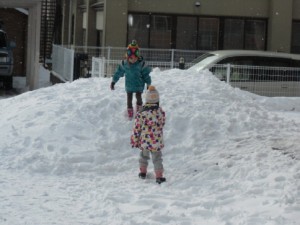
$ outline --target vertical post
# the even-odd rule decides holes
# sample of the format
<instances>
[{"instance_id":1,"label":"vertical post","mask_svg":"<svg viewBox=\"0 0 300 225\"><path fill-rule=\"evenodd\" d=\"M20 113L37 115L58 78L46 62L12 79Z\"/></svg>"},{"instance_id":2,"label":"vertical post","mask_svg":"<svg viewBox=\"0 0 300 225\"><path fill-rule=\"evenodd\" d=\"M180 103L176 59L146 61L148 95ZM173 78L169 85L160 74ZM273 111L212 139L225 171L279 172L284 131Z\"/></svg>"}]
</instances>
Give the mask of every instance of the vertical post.
<instances>
[{"instance_id":1,"label":"vertical post","mask_svg":"<svg viewBox=\"0 0 300 225\"><path fill-rule=\"evenodd\" d=\"M105 63L104 61L106 68L105 67L106 74L103 76L107 77L109 75L107 74L111 72L110 69L110 65L111 59L110 61L111 55L111 47L108 47L108 56L106 60L105 58Z\"/></svg>"},{"instance_id":2,"label":"vertical post","mask_svg":"<svg viewBox=\"0 0 300 225\"><path fill-rule=\"evenodd\" d=\"M107 60L110 60L111 54L111 47L108 47L107 58Z\"/></svg>"},{"instance_id":3,"label":"vertical post","mask_svg":"<svg viewBox=\"0 0 300 225\"><path fill-rule=\"evenodd\" d=\"M49 1L45 0L45 5L46 3L44 14L45 12L44 17L44 44L43 42L44 46L44 57L43 55L44 61L44 66L46 69L46 52L47 48L46 47L47 43L48 31L48 2Z\"/></svg>"},{"instance_id":4,"label":"vertical post","mask_svg":"<svg viewBox=\"0 0 300 225\"><path fill-rule=\"evenodd\" d=\"M175 68L174 67L174 49L171 49L171 69Z\"/></svg>"},{"instance_id":5,"label":"vertical post","mask_svg":"<svg viewBox=\"0 0 300 225\"><path fill-rule=\"evenodd\" d=\"M27 83L29 87L29 90L34 90L38 88L39 82L39 66L40 48L41 18L41 2L39 2L30 8L29 7L28 26L28 30L27 39L28 37L27 47L28 51L27 52L27 70L26 68Z\"/></svg>"},{"instance_id":6,"label":"vertical post","mask_svg":"<svg viewBox=\"0 0 300 225\"><path fill-rule=\"evenodd\" d=\"M226 75L227 75L226 77L226 81L229 85L230 81L230 71L231 67L230 69L230 64L227 64L226 67L227 68L226 71L227 72Z\"/></svg>"},{"instance_id":7,"label":"vertical post","mask_svg":"<svg viewBox=\"0 0 300 225\"><path fill-rule=\"evenodd\" d=\"M105 73L106 70L105 65L106 67L105 57L102 57L101 60L101 77L107 77L107 75Z\"/></svg>"},{"instance_id":8,"label":"vertical post","mask_svg":"<svg viewBox=\"0 0 300 225\"><path fill-rule=\"evenodd\" d=\"M71 75L70 80L71 81L75 80L74 79L74 57L75 53L74 49L70 49L71 53L71 58L70 56L71 60L71 74L70 77ZM65 47L64 49L66 49Z\"/></svg>"}]
</instances>

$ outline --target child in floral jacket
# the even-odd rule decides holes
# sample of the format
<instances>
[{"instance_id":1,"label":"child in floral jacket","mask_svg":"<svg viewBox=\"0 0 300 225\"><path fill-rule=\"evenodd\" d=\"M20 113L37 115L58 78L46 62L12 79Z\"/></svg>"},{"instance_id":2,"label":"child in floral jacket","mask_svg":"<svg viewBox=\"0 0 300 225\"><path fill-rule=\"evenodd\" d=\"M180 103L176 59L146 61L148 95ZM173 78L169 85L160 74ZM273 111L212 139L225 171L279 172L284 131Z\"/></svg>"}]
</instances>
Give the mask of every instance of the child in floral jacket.
<instances>
[{"instance_id":1,"label":"child in floral jacket","mask_svg":"<svg viewBox=\"0 0 300 225\"><path fill-rule=\"evenodd\" d=\"M142 180L146 178L148 163L151 154L153 164L156 177L156 182L160 184L161 183L166 181L166 178L163 177L163 172L164 170L162 162L162 150L164 146L163 135L163 128L165 124L165 113L159 105L159 94L153 85L149 87L146 93L146 103L141 111L136 113L135 122L131 137L131 143L132 147L138 148L141 150L139 160L140 171L139 176Z\"/></svg>"}]
</instances>

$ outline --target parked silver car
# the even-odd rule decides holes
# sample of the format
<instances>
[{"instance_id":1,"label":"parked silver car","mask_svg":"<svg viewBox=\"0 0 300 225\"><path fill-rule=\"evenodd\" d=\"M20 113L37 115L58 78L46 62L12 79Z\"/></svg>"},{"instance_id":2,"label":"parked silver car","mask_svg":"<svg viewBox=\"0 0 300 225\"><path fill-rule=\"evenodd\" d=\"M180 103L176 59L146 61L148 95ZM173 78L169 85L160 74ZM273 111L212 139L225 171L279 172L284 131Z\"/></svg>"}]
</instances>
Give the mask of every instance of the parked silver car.
<instances>
[{"instance_id":1,"label":"parked silver car","mask_svg":"<svg viewBox=\"0 0 300 225\"><path fill-rule=\"evenodd\" d=\"M249 50L221 50L217 51L212 51L204 54L199 57L193 62L195 64L189 69L199 71L208 69L221 80L227 80L233 87L238 87L244 90L261 95L270 96L300 96L300 55L294 54Z\"/></svg>"},{"instance_id":2,"label":"parked silver car","mask_svg":"<svg viewBox=\"0 0 300 225\"><path fill-rule=\"evenodd\" d=\"M13 51L12 51L16 46L15 42L12 41L10 42L7 41L7 36L5 31L1 29L0 30L0 80L2 84L2 86L6 89L11 89L13 85L13 76L12 78L13 70Z\"/></svg>"}]
</instances>

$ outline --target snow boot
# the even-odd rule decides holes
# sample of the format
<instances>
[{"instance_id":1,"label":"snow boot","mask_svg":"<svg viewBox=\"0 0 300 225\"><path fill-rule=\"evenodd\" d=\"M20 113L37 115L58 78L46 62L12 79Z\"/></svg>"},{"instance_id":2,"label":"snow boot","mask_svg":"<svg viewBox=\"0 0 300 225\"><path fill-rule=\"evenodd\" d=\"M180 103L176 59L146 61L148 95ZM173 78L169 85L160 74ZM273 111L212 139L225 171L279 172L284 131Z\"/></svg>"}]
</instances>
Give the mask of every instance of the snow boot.
<instances>
[{"instance_id":1,"label":"snow boot","mask_svg":"<svg viewBox=\"0 0 300 225\"><path fill-rule=\"evenodd\" d=\"M133 116L134 113L133 108L128 108L127 113L128 111L128 116L129 120L132 120Z\"/></svg>"},{"instance_id":2,"label":"snow boot","mask_svg":"<svg viewBox=\"0 0 300 225\"><path fill-rule=\"evenodd\" d=\"M162 177L158 178L156 178L156 183L160 184L164 182L166 182L166 178Z\"/></svg>"},{"instance_id":3,"label":"snow boot","mask_svg":"<svg viewBox=\"0 0 300 225\"><path fill-rule=\"evenodd\" d=\"M164 182L166 182L166 178L163 177L163 171L161 170L157 170L156 172L155 170L156 178L156 183L160 184Z\"/></svg>"},{"instance_id":4,"label":"snow boot","mask_svg":"<svg viewBox=\"0 0 300 225\"><path fill-rule=\"evenodd\" d=\"M140 166L140 173L138 174L139 178L144 179L146 178L147 171L147 167L142 166L141 168Z\"/></svg>"},{"instance_id":5,"label":"snow boot","mask_svg":"<svg viewBox=\"0 0 300 225\"><path fill-rule=\"evenodd\" d=\"M145 179L146 177L146 173L143 173L141 171L138 175L140 179Z\"/></svg>"}]
</instances>

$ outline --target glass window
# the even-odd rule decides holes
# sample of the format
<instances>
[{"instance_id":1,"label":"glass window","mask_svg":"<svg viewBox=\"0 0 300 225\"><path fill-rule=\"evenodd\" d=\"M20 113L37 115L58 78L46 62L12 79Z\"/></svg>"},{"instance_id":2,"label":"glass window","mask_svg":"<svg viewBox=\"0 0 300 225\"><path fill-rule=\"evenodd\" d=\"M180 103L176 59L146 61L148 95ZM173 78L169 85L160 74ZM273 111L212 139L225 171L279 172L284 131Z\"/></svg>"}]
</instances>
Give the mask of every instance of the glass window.
<instances>
[{"instance_id":1,"label":"glass window","mask_svg":"<svg viewBox=\"0 0 300 225\"><path fill-rule=\"evenodd\" d=\"M169 16L152 15L151 18L150 37L150 48L154 48L169 49L171 48L172 40L172 18Z\"/></svg>"},{"instance_id":2,"label":"glass window","mask_svg":"<svg viewBox=\"0 0 300 225\"><path fill-rule=\"evenodd\" d=\"M244 20L240 19L225 19L224 30L224 39L223 48L226 49L243 49L244 47L243 42L244 44Z\"/></svg>"},{"instance_id":3,"label":"glass window","mask_svg":"<svg viewBox=\"0 0 300 225\"><path fill-rule=\"evenodd\" d=\"M215 18L199 18L199 26L198 45L198 49L201 50L217 50L218 48L219 27L219 19Z\"/></svg>"},{"instance_id":4,"label":"glass window","mask_svg":"<svg viewBox=\"0 0 300 225\"><path fill-rule=\"evenodd\" d=\"M262 19L255 19L251 20L246 18L208 18L196 16L176 16L140 14L128 14L128 33L127 37L128 42L134 39L138 41L139 45L143 48L149 48L168 49L176 47L177 49L200 50L237 49L266 50L267 21ZM293 24L293 46L294 52L300 52L300 22Z\"/></svg>"},{"instance_id":5,"label":"glass window","mask_svg":"<svg viewBox=\"0 0 300 225\"><path fill-rule=\"evenodd\" d=\"M96 46L98 47L102 47L102 45L103 31L101 30L97 30L96 33ZM102 49L98 48L96 50L96 55L100 56L101 54L101 50Z\"/></svg>"},{"instance_id":6,"label":"glass window","mask_svg":"<svg viewBox=\"0 0 300 225\"><path fill-rule=\"evenodd\" d=\"M237 56L235 57L229 57L225 59L220 61L218 64L224 64L241 65L248 65L252 66L255 65L254 61L255 57L247 56Z\"/></svg>"},{"instance_id":7,"label":"glass window","mask_svg":"<svg viewBox=\"0 0 300 225\"><path fill-rule=\"evenodd\" d=\"M291 60L286 58L268 57L256 57L256 64L260 66L275 67L290 67L291 65Z\"/></svg>"},{"instance_id":8,"label":"glass window","mask_svg":"<svg viewBox=\"0 0 300 225\"><path fill-rule=\"evenodd\" d=\"M196 50L196 46L197 28L197 21L196 17L186 17L181 16L177 17L176 37L176 47L177 49L181 49Z\"/></svg>"},{"instance_id":9,"label":"glass window","mask_svg":"<svg viewBox=\"0 0 300 225\"><path fill-rule=\"evenodd\" d=\"M129 14L128 17L128 42L129 42L134 39L135 41L136 39L140 47L145 48L150 47L148 46L149 40L149 30L150 26L149 15L141 15Z\"/></svg>"},{"instance_id":10,"label":"glass window","mask_svg":"<svg viewBox=\"0 0 300 225\"><path fill-rule=\"evenodd\" d=\"M6 38L6 36L4 32L0 32L0 47L2 48L3 47L7 47Z\"/></svg>"},{"instance_id":11,"label":"glass window","mask_svg":"<svg viewBox=\"0 0 300 225\"><path fill-rule=\"evenodd\" d=\"M300 21L294 21L292 25L292 35L291 52L294 53L300 53Z\"/></svg>"},{"instance_id":12,"label":"glass window","mask_svg":"<svg viewBox=\"0 0 300 225\"><path fill-rule=\"evenodd\" d=\"M86 32L87 34L86 29L83 29L82 32L82 44L84 45L88 44L86 42Z\"/></svg>"},{"instance_id":13,"label":"glass window","mask_svg":"<svg viewBox=\"0 0 300 225\"><path fill-rule=\"evenodd\" d=\"M253 20L247 20L245 26L245 49L258 50L265 50L265 46L266 28L266 23L265 21Z\"/></svg>"}]
</instances>

